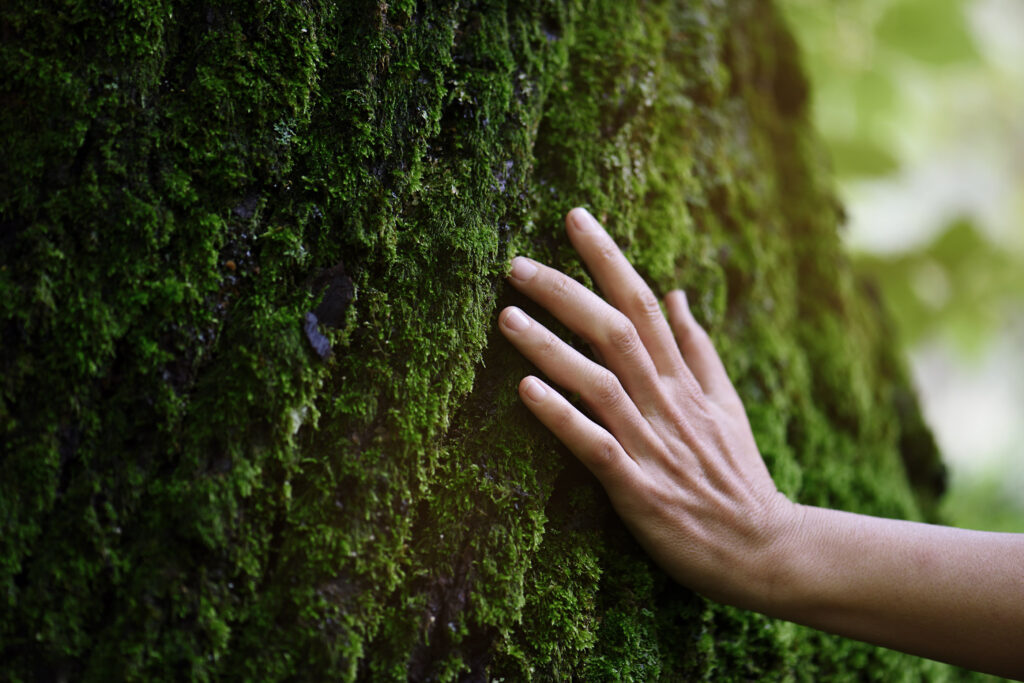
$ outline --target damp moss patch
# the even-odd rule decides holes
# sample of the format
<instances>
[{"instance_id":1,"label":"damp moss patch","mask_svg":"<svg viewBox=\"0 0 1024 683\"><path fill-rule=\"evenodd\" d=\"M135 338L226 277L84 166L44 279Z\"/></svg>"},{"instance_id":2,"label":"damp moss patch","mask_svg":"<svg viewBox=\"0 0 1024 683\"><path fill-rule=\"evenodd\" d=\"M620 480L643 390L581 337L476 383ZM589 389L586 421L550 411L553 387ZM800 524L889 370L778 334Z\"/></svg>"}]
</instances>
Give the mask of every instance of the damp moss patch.
<instances>
[{"instance_id":1,"label":"damp moss patch","mask_svg":"<svg viewBox=\"0 0 1024 683\"><path fill-rule=\"evenodd\" d=\"M0 660L9 679L484 679L526 680L956 678L953 669L708 603L667 579L632 541L591 476L517 404L515 382L532 369L494 332L497 310L520 300L503 282L511 255L529 254L590 282L563 234L562 217L571 206L585 205L603 221L656 291L684 287L744 397L760 447L781 489L798 501L890 516L930 520L943 475L871 287L853 273L838 244L839 206L806 113L807 88L792 39L768 2L484 2L478 3L168 2L13 3L0 10L0 131L6 160L0 169L0 520Z\"/></svg>"}]
</instances>

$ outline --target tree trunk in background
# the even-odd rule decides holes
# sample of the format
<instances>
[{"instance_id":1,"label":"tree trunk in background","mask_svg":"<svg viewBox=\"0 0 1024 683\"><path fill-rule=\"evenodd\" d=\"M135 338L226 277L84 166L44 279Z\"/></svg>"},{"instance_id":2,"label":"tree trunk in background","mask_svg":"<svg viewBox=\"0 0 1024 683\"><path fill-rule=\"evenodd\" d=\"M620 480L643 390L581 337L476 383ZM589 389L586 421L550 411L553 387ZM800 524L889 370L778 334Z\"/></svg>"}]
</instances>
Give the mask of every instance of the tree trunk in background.
<instances>
[{"instance_id":1,"label":"tree trunk in background","mask_svg":"<svg viewBox=\"0 0 1024 683\"><path fill-rule=\"evenodd\" d=\"M759 445L779 487L796 500L886 516L930 518L943 473L875 296L854 276L837 240L841 216L822 153L807 123L807 88L792 39L770 4L754 0L622 3L618 0L460 3L439 7L411 2L105 2L70 5L22 0L2 8L0 353L0 669L18 680L275 679L751 679L950 675L948 668L707 602L667 580L630 538L593 478L519 405L514 385L531 368L495 333L498 307L521 300L503 282L510 256L525 253L590 282L564 236L562 215L584 204L604 222L657 292L683 286L714 339L747 407Z\"/></svg>"}]
</instances>

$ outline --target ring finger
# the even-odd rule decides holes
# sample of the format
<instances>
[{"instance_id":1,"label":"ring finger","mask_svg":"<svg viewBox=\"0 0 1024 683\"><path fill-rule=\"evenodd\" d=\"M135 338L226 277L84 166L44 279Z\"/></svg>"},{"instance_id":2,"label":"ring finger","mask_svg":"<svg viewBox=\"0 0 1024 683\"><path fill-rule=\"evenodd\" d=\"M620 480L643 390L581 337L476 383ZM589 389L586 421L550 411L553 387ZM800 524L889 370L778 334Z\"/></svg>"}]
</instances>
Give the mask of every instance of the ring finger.
<instances>
[{"instance_id":1,"label":"ring finger","mask_svg":"<svg viewBox=\"0 0 1024 683\"><path fill-rule=\"evenodd\" d=\"M602 422L620 441L628 453L635 454L648 452L658 441L649 422L643 416L612 372L588 359L516 307L507 307L499 318L501 330L514 346L552 380L566 389L580 394L584 401L595 411Z\"/></svg>"}]
</instances>

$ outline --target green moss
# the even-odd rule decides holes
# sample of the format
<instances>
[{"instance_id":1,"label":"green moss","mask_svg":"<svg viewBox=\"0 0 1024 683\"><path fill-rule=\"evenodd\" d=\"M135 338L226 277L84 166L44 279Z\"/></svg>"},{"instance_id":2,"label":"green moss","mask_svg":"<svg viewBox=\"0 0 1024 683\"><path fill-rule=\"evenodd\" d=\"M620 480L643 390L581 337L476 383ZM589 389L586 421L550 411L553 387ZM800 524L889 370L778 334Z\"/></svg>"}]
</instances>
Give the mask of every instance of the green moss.
<instances>
[{"instance_id":1,"label":"green moss","mask_svg":"<svg viewBox=\"0 0 1024 683\"><path fill-rule=\"evenodd\" d=\"M839 212L805 113L806 90L790 35L764 3L487 2L475 6L274 1L262 3L22 4L2 9L0 128L7 160L0 172L1 441L0 658L10 679L303 678L718 679L952 675L949 669L705 602L663 577L628 536L593 479L519 406L514 383L531 369L493 330L498 307L521 300L503 284L509 256L528 253L590 282L561 231L569 207L584 204L603 220L656 290L685 287L744 396L759 443L780 487L797 500L920 519L934 504L937 459L878 310L838 250ZM353 299L327 334L334 354L322 361L303 334L303 318L327 295L322 276L341 265L353 282Z\"/></svg>"}]
</instances>

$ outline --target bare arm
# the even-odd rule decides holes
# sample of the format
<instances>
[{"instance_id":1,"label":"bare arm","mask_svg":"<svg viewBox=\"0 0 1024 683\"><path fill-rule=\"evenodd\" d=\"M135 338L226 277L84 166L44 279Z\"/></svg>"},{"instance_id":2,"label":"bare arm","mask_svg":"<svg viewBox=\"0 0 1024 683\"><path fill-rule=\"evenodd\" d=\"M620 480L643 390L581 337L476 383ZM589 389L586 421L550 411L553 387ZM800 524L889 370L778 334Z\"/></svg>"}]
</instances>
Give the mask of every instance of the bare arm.
<instances>
[{"instance_id":1,"label":"bare arm","mask_svg":"<svg viewBox=\"0 0 1024 683\"><path fill-rule=\"evenodd\" d=\"M607 302L563 274L528 259L515 258L510 281L600 351L606 367L585 358L516 307L503 310L498 324L510 341L554 382L579 394L600 420L600 425L578 411L556 391L535 377L524 378L518 390L525 403L600 479L620 515L654 559L676 580L714 599L877 644L1005 676L1024 677L1024 536L971 531L870 517L794 504L777 491L757 449L742 405L708 337L693 318L680 291L665 297L669 321L662 316L658 300L589 213L575 208L566 219L569 236L607 298Z\"/></svg>"},{"instance_id":2,"label":"bare arm","mask_svg":"<svg viewBox=\"0 0 1024 683\"><path fill-rule=\"evenodd\" d=\"M794 592L769 612L777 616L861 640L982 671L1014 678L1024 678L1024 535L982 532L897 520L884 519L819 508L801 507L804 517L801 531L789 546Z\"/></svg>"}]
</instances>

